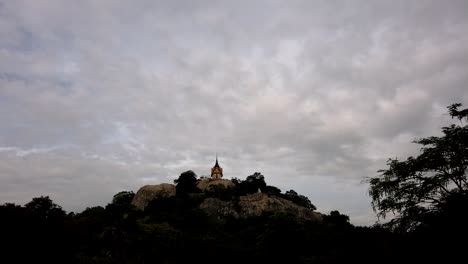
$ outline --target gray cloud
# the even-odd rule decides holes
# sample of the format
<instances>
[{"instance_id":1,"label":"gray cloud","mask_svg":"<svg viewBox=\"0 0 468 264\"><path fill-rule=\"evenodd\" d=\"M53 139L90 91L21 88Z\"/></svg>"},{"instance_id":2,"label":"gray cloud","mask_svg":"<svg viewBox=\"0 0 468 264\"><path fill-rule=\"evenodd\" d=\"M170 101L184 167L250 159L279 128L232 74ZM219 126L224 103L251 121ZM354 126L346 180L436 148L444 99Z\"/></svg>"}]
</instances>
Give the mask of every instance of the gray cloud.
<instances>
[{"instance_id":1,"label":"gray cloud","mask_svg":"<svg viewBox=\"0 0 468 264\"><path fill-rule=\"evenodd\" d=\"M349 215L355 224L368 224L375 221L362 179L376 174L389 157L404 157L417 153L417 147L409 143L415 138L438 134L438 128L451 121L444 114L446 105L455 102L468 103L466 90L468 63L468 22L464 10L468 9L466 1L427 1L415 3L404 1L151 1L49 1L0 1L0 201L23 203L38 195L49 195L68 210L81 210L87 206L106 204L120 189L135 190L143 184L170 182L185 170L192 169L200 175L208 174L216 151L228 177L243 177L260 170L270 183L284 190L294 189L308 196L322 212L337 209Z\"/></svg>"}]
</instances>

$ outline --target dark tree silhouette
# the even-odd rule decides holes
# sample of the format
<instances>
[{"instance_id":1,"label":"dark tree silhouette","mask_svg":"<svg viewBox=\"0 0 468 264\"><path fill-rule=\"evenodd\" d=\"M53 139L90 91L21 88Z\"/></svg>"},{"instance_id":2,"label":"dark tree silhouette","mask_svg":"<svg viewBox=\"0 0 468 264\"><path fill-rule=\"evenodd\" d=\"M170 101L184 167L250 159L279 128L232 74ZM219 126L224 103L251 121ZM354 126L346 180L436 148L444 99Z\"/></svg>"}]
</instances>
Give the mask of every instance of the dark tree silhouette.
<instances>
[{"instance_id":1,"label":"dark tree silhouette","mask_svg":"<svg viewBox=\"0 0 468 264\"><path fill-rule=\"evenodd\" d=\"M335 210L333 211L331 211L329 215L323 215L323 221L327 224L333 225L333 226L342 228L347 227L351 227L351 225L349 221L349 216L342 214L339 211Z\"/></svg>"},{"instance_id":2,"label":"dark tree silhouette","mask_svg":"<svg viewBox=\"0 0 468 264\"><path fill-rule=\"evenodd\" d=\"M136 194L132 191L122 191L113 196L113 198L112 203L118 205L126 206L131 204L132 200L135 195Z\"/></svg>"},{"instance_id":3,"label":"dark tree silhouette","mask_svg":"<svg viewBox=\"0 0 468 264\"><path fill-rule=\"evenodd\" d=\"M448 107L448 111L452 118L457 118L461 121L463 118L468 119L468 109L459 110L457 109L463 105L459 103L456 104L453 104Z\"/></svg>"},{"instance_id":4,"label":"dark tree silhouette","mask_svg":"<svg viewBox=\"0 0 468 264\"><path fill-rule=\"evenodd\" d=\"M384 217L391 212L396 214L395 218L391 220L389 225L394 228L399 228L405 230L412 230L425 223L446 208L451 208L450 201L457 201L460 211L466 211L467 204L460 205L460 201L467 201L464 197L468 197L467 171L468 165L468 126L461 121L468 117L468 109L458 110L461 104L454 104L448 107L448 111L452 118L458 118L462 123L458 125L454 124L442 128L443 135L439 137L435 136L423 138L413 142L422 145L420 153L417 157L410 157L405 160L389 159L387 164L389 168L379 171L380 175L369 179L370 186L369 193L372 199L372 205L379 217Z\"/></svg>"},{"instance_id":5,"label":"dark tree silhouette","mask_svg":"<svg viewBox=\"0 0 468 264\"><path fill-rule=\"evenodd\" d=\"M312 210L316 210L316 208L307 197L299 194L293 190L286 191L284 198L285 198L297 204L298 205L303 206Z\"/></svg>"},{"instance_id":6,"label":"dark tree silhouette","mask_svg":"<svg viewBox=\"0 0 468 264\"><path fill-rule=\"evenodd\" d=\"M247 176L246 180L241 182L240 185L240 190L241 194L245 195L246 194L250 194L258 192L259 190L263 192L267 186L265 180L264 176L259 172L255 172L255 173L249 176Z\"/></svg>"},{"instance_id":7,"label":"dark tree silhouette","mask_svg":"<svg viewBox=\"0 0 468 264\"><path fill-rule=\"evenodd\" d=\"M274 186L267 185L264 189L264 192L270 195L272 195L280 197L281 195L281 190L278 188Z\"/></svg>"},{"instance_id":8,"label":"dark tree silhouette","mask_svg":"<svg viewBox=\"0 0 468 264\"><path fill-rule=\"evenodd\" d=\"M32 201L26 204L25 207L26 212L33 217L42 220L49 220L53 219L62 218L65 216L65 212L60 206L56 204L47 196L40 196L42 197L33 198Z\"/></svg>"},{"instance_id":9,"label":"dark tree silhouette","mask_svg":"<svg viewBox=\"0 0 468 264\"><path fill-rule=\"evenodd\" d=\"M197 176L193 171L189 170L190 171L182 172L178 179L174 180L174 183L176 183L176 193L179 195L183 195L183 194L200 192L196 185L197 180Z\"/></svg>"}]
</instances>

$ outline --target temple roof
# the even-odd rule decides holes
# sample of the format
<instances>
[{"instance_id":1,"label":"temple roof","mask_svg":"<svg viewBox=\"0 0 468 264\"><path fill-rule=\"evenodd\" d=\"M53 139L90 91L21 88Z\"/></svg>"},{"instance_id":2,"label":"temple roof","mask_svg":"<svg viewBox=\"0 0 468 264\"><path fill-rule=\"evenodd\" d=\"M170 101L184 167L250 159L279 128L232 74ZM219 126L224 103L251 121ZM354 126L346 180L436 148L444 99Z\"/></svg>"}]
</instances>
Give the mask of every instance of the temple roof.
<instances>
[{"instance_id":1,"label":"temple roof","mask_svg":"<svg viewBox=\"0 0 468 264\"><path fill-rule=\"evenodd\" d=\"M216 162L213 168L220 168L220 165L219 167L217 156L216 158Z\"/></svg>"}]
</instances>

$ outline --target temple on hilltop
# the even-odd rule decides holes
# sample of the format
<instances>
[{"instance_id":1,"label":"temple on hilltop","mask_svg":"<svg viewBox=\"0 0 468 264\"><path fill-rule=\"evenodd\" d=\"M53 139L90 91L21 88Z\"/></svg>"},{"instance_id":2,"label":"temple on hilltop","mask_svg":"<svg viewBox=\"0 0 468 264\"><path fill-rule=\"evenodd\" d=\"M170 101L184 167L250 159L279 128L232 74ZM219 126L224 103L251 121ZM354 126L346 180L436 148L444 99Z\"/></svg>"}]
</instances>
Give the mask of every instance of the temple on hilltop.
<instances>
[{"instance_id":1,"label":"temple on hilltop","mask_svg":"<svg viewBox=\"0 0 468 264\"><path fill-rule=\"evenodd\" d=\"M211 179L221 179L223 176L223 169L219 166L218 161L217 154L216 157L216 162L214 166L211 170Z\"/></svg>"}]
</instances>

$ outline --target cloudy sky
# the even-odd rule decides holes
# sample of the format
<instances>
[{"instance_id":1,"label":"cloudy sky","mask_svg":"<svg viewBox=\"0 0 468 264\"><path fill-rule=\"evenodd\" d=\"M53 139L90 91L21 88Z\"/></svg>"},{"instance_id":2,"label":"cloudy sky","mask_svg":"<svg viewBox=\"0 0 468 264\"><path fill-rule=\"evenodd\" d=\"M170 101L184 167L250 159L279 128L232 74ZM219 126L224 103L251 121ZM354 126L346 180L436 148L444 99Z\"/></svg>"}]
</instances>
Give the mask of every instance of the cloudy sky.
<instances>
[{"instance_id":1,"label":"cloudy sky","mask_svg":"<svg viewBox=\"0 0 468 264\"><path fill-rule=\"evenodd\" d=\"M209 174L217 151L226 178L243 178L257 171L265 175L267 182L285 191L292 189L307 196L324 214L334 209L349 215L354 224L372 224L375 220L364 179L375 175L390 157L404 158L418 153L417 146L410 143L413 139L437 134L440 127L451 122L445 111L446 106L455 102L468 103L468 28L468 1L194 1L128 1L0 0L0 203L11 202L23 204L40 195L48 195L68 211L80 211L88 206L105 205L120 190L137 190L141 185L171 182L182 172L191 169L200 176Z\"/></svg>"}]
</instances>

